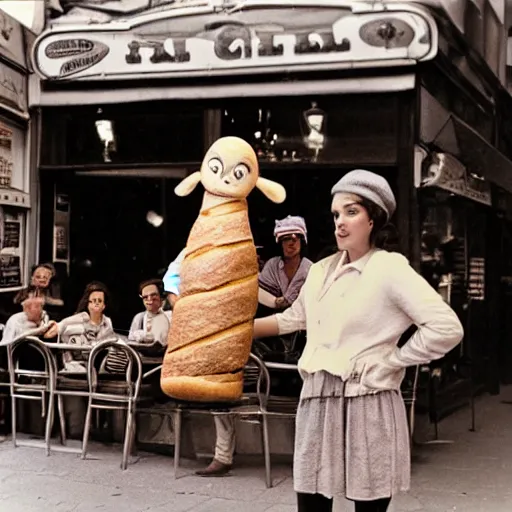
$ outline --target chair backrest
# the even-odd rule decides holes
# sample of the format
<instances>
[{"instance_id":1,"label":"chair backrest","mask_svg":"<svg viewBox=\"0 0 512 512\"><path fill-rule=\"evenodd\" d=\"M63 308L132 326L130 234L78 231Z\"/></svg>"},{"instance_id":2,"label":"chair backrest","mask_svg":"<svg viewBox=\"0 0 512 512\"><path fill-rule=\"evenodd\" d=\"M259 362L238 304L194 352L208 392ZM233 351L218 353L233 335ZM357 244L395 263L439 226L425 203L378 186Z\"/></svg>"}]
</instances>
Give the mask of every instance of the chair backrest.
<instances>
[{"instance_id":1,"label":"chair backrest","mask_svg":"<svg viewBox=\"0 0 512 512\"><path fill-rule=\"evenodd\" d=\"M5 387L10 387L9 378L8 365L7 346L0 346L0 388ZM2 391L0 391L0 395L2 395Z\"/></svg>"},{"instance_id":2,"label":"chair backrest","mask_svg":"<svg viewBox=\"0 0 512 512\"><path fill-rule=\"evenodd\" d=\"M261 409L266 410L267 405L270 393L270 386L271 384L269 371L262 360L257 356L255 354L251 353L244 373L249 370L250 378L254 379L253 382L256 381L256 391ZM257 368L257 378L256 376L256 372L251 372L250 368Z\"/></svg>"},{"instance_id":3,"label":"chair backrest","mask_svg":"<svg viewBox=\"0 0 512 512\"><path fill-rule=\"evenodd\" d=\"M52 389L55 382L56 374L56 365L55 360L51 353L50 349L39 338L32 336L22 336L14 339L7 347L8 361L8 369L11 384L17 383L17 377L22 375L43 378L47 380L47 385ZM40 370L32 370L29 368L20 367L21 360L20 357L22 353L20 348L30 347L34 349L35 353L39 354L40 359L43 363L44 369Z\"/></svg>"},{"instance_id":4,"label":"chair backrest","mask_svg":"<svg viewBox=\"0 0 512 512\"><path fill-rule=\"evenodd\" d=\"M416 397L418 383L420 370L420 366L418 365L408 369L412 374L411 378L403 379L406 385L402 385L401 393L403 399L406 404L414 404ZM410 374L406 376L409 377Z\"/></svg>"},{"instance_id":5,"label":"chair backrest","mask_svg":"<svg viewBox=\"0 0 512 512\"><path fill-rule=\"evenodd\" d=\"M140 389L142 377L142 363L139 354L131 347L123 341L110 339L99 343L94 346L89 355L87 371L87 376L89 384L89 389L90 393L96 393L98 382L97 373L95 369L95 360L100 354L104 353L106 358L110 348L120 352L126 357L127 363L125 373L125 381L127 392L126 396L132 399L137 399Z\"/></svg>"}]
</instances>

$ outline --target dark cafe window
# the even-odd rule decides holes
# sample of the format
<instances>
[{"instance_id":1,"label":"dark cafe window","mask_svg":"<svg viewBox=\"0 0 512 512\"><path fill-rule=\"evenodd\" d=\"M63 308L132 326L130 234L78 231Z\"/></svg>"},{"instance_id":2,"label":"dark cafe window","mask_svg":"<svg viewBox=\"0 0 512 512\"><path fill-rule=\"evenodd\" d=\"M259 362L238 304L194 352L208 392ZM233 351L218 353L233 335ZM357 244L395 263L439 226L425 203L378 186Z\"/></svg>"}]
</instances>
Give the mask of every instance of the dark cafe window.
<instances>
[{"instance_id":1,"label":"dark cafe window","mask_svg":"<svg viewBox=\"0 0 512 512\"><path fill-rule=\"evenodd\" d=\"M289 97L265 99L260 98L228 101L222 102L222 135L233 135L241 137L250 142L256 150L261 162L276 163L340 163L357 161L362 164L381 163L387 164L396 162L397 112L398 96L394 94L319 96L315 98Z\"/></svg>"},{"instance_id":2,"label":"dark cafe window","mask_svg":"<svg viewBox=\"0 0 512 512\"><path fill-rule=\"evenodd\" d=\"M43 138L41 161L42 165L63 165L118 164L192 162L201 161L204 153L203 140L203 109L189 103L155 102L155 103L57 108L43 111Z\"/></svg>"}]
</instances>

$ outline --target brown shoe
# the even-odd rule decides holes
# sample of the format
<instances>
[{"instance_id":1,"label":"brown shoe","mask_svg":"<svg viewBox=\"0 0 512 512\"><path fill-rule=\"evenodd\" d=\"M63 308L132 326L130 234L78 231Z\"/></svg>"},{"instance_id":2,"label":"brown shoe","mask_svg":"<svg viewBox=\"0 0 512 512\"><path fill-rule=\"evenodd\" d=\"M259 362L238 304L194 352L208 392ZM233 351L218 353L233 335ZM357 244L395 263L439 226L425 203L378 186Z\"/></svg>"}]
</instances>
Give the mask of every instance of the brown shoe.
<instances>
[{"instance_id":1,"label":"brown shoe","mask_svg":"<svg viewBox=\"0 0 512 512\"><path fill-rule=\"evenodd\" d=\"M232 465L227 465L220 462L214 459L212 461L205 469L196 471L196 475L204 477L217 477L226 476L232 468Z\"/></svg>"}]
</instances>

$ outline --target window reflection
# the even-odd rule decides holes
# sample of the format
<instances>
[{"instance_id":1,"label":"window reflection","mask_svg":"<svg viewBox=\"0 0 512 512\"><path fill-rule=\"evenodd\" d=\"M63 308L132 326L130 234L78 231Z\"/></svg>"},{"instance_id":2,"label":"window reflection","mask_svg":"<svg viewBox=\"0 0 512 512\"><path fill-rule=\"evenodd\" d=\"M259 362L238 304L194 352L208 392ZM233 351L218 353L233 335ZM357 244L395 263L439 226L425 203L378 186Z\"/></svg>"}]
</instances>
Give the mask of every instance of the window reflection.
<instances>
[{"instance_id":1,"label":"window reflection","mask_svg":"<svg viewBox=\"0 0 512 512\"><path fill-rule=\"evenodd\" d=\"M397 111L396 95L370 95L344 96L338 97L324 96L313 98L296 98L248 99L222 102L222 135L235 135L243 138L252 144L261 162L280 163L340 163L357 161L363 164L396 162Z\"/></svg>"},{"instance_id":2,"label":"window reflection","mask_svg":"<svg viewBox=\"0 0 512 512\"><path fill-rule=\"evenodd\" d=\"M111 163L116 164L133 164L193 162L201 161L204 153L203 134L203 121L204 109L198 106L186 106L172 102L157 102L143 105L116 105L68 108L53 108L43 112L43 139L41 161L43 165L83 165Z\"/></svg>"},{"instance_id":3,"label":"window reflection","mask_svg":"<svg viewBox=\"0 0 512 512\"><path fill-rule=\"evenodd\" d=\"M421 272L423 276L443 297L449 303L460 303L465 301L466 291L467 258L466 251L465 218L462 211L453 202L449 193L438 190L423 191L422 196L423 216L421 230Z\"/></svg>"}]
</instances>

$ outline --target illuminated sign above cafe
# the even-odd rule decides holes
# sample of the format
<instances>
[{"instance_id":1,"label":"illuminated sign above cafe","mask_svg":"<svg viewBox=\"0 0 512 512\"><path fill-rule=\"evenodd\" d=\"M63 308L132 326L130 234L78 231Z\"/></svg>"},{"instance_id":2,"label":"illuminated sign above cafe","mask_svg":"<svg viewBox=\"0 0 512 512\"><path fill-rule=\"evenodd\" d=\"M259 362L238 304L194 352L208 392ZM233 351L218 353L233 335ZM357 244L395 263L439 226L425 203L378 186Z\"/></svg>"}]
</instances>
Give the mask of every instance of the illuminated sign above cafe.
<instances>
[{"instance_id":1,"label":"illuminated sign above cafe","mask_svg":"<svg viewBox=\"0 0 512 512\"><path fill-rule=\"evenodd\" d=\"M445 153L433 153L422 171L421 181L420 185L424 187L437 187L452 193L489 206L492 205L491 194L491 188L489 182L478 176L469 172L463 164L452 155Z\"/></svg>"},{"instance_id":2,"label":"illuminated sign above cafe","mask_svg":"<svg viewBox=\"0 0 512 512\"><path fill-rule=\"evenodd\" d=\"M178 9L149 13L123 21L85 25L67 25L57 26L42 34L35 43L33 51L34 66L43 79L56 80L93 80L167 77L311 70L375 65L379 61L392 65L432 59L437 51L437 32L435 22L425 11L412 7L407 10L390 7L385 11L367 6L354 13L350 8L333 6L333 2L317 2L314 7L287 7L269 2L263 5L247 0L240 10L215 12L210 8Z\"/></svg>"}]
</instances>

